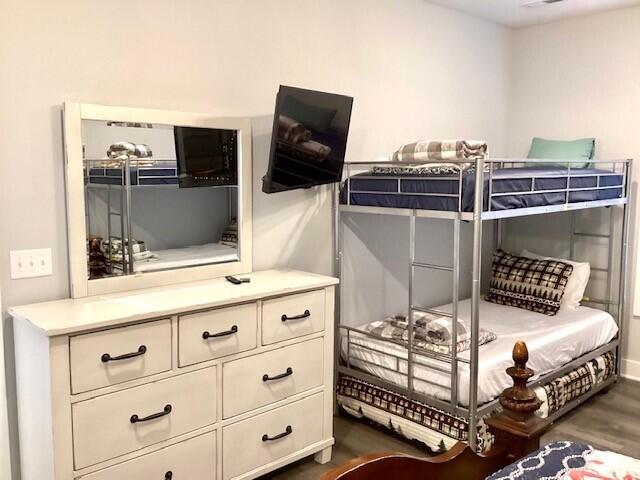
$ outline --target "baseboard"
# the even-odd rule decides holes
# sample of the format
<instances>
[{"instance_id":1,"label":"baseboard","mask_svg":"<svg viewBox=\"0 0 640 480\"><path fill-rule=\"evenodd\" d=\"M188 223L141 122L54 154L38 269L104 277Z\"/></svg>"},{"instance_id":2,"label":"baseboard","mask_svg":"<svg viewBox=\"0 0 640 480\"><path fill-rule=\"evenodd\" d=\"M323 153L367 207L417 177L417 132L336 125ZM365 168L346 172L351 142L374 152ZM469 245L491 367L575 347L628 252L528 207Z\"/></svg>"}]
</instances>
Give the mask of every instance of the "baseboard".
<instances>
[{"instance_id":1,"label":"baseboard","mask_svg":"<svg viewBox=\"0 0 640 480\"><path fill-rule=\"evenodd\" d=\"M636 381L640 381L640 361L626 359L622 359L622 364L621 375L625 378Z\"/></svg>"}]
</instances>

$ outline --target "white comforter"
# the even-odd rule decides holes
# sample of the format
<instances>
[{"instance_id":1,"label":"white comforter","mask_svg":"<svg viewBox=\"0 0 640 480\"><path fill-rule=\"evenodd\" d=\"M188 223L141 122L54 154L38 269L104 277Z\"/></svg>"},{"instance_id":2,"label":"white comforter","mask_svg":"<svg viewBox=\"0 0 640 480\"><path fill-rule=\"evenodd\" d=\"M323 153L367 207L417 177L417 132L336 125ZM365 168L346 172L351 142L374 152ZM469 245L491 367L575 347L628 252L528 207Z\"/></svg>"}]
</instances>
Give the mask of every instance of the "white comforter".
<instances>
[{"instance_id":1,"label":"white comforter","mask_svg":"<svg viewBox=\"0 0 640 480\"><path fill-rule=\"evenodd\" d=\"M514 343L519 339L527 343L530 356L528 365L538 375L547 373L608 342L616 336L618 329L613 317L604 311L582 306L574 310L561 310L557 315L552 317L518 308L499 305L482 300L480 306L480 326L495 333L498 339L479 348L478 403L484 403L494 399L512 383L504 371L514 363L511 357ZM406 386L407 351L404 347L381 340L366 337L352 332L350 353L352 365L395 384ZM414 364L414 386L418 392L434 396L445 401L450 401L450 389L441 387L450 387L450 375L427 366L440 362L418 355L421 364ZM468 406L470 379L469 364L459 363L458 389L460 404ZM459 317L468 323L470 316L470 299L459 303ZM342 355L346 358L347 344L345 334L342 343ZM397 366L396 357L400 357L399 366L404 375L396 372ZM368 346L384 353L363 349L359 345ZM470 351L460 353L459 357L468 359ZM451 312L451 304L437 309ZM420 379L435 383L435 386Z\"/></svg>"},{"instance_id":2,"label":"white comforter","mask_svg":"<svg viewBox=\"0 0 640 480\"><path fill-rule=\"evenodd\" d=\"M148 272L218 263L229 262L238 260L238 252L237 248L219 243L210 243L208 244L163 250L154 251L155 257L144 262L134 263L136 272Z\"/></svg>"}]
</instances>

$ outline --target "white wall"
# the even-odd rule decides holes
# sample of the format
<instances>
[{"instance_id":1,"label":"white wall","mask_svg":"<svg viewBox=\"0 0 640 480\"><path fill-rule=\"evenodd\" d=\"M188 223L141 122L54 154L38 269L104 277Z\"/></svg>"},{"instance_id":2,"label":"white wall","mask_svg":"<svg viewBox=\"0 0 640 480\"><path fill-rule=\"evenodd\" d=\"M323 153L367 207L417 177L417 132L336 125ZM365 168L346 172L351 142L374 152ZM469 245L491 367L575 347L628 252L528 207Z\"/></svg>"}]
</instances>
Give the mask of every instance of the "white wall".
<instances>
[{"instance_id":1,"label":"white wall","mask_svg":"<svg viewBox=\"0 0 640 480\"><path fill-rule=\"evenodd\" d=\"M341 313L343 324L354 327L400 313L408 311L409 245L409 221L407 217L382 217L351 213L343 215L344 246L343 251L342 278L344 295ZM418 219L416 226L416 258L422 262L445 266L453 266L453 224L450 220ZM425 307L438 307L452 302L452 273L418 268L415 273L415 282L413 288L413 304ZM473 230L472 222L461 222L460 275L460 299L470 298L471 293L473 252L472 248ZM486 284L490 275L493 244L493 222L485 222L483 240L483 288Z\"/></svg>"},{"instance_id":2,"label":"white wall","mask_svg":"<svg viewBox=\"0 0 640 480\"><path fill-rule=\"evenodd\" d=\"M637 129L640 123L640 60L640 8L635 7L514 31L511 62L512 68L508 123L509 155L521 156L526 154L532 136L563 138L597 137L596 157L606 159L635 157L640 150L640 136ZM640 318L627 319L626 346L624 373L640 379ZM541 232L546 235L551 229L559 234L567 232L566 217L557 216L555 226L552 219L541 219L520 232L521 239L529 234L528 242L540 242ZM560 253L567 250L566 243L552 241L545 246ZM596 245L589 245L589 254L601 253ZM636 164L634 178L639 179L640 170Z\"/></svg>"},{"instance_id":3,"label":"white wall","mask_svg":"<svg viewBox=\"0 0 640 480\"><path fill-rule=\"evenodd\" d=\"M389 152L399 144L420 137L486 137L496 154L504 152L507 79L508 30L419 0L194 0L187 2L147 0L83 0L3 0L0 11L0 212L2 216L0 267L5 306L69 296L60 107L65 100L254 117L254 267L289 266L325 273L331 273L331 217L329 187L267 196L260 192L260 178L265 172L275 94L280 83L343 93L356 97L347 157L352 160L369 159ZM54 276L37 279L10 281L8 269L8 250L52 246ZM14 416L12 372L11 329L5 318L10 414ZM15 426L12 422L13 456L16 450Z\"/></svg>"}]
</instances>

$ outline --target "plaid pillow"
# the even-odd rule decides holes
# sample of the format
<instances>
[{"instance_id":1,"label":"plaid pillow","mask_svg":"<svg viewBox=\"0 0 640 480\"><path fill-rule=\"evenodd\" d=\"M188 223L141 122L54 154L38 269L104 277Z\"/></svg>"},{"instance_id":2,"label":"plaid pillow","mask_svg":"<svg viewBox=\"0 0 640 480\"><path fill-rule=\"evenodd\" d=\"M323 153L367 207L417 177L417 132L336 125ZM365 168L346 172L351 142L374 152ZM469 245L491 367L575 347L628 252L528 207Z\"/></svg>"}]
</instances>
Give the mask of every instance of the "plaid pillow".
<instances>
[{"instance_id":1,"label":"plaid pillow","mask_svg":"<svg viewBox=\"0 0 640 480\"><path fill-rule=\"evenodd\" d=\"M521 308L552 316L558 312L567 282L573 270L573 266L569 264L555 260L534 259L512 255L501 250L497 250L494 254L490 287L486 300L494 303Z\"/></svg>"}]
</instances>

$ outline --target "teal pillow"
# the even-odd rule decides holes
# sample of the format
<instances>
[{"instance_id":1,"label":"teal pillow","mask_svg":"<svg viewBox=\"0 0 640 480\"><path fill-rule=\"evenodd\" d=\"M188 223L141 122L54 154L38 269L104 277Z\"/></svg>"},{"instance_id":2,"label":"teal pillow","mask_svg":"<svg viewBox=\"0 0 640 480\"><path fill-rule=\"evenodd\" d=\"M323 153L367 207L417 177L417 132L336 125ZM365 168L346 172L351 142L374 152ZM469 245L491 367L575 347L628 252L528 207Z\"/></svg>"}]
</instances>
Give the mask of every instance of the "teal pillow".
<instances>
[{"instance_id":1,"label":"teal pillow","mask_svg":"<svg viewBox=\"0 0 640 480\"><path fill-rule=\"evenodd\" d=\"M527 158L538 159L578 160L584 160L584 162L572 162L571 166L575 168L585 168L589 166L589 160L593 159L595 148L595 138L587 138L570 141L556 140L551 140L535 137L534 136ZM544 166L559 165L565 166L568 164L531 163L530 166Z\"/></svg>"}]
</instances>

